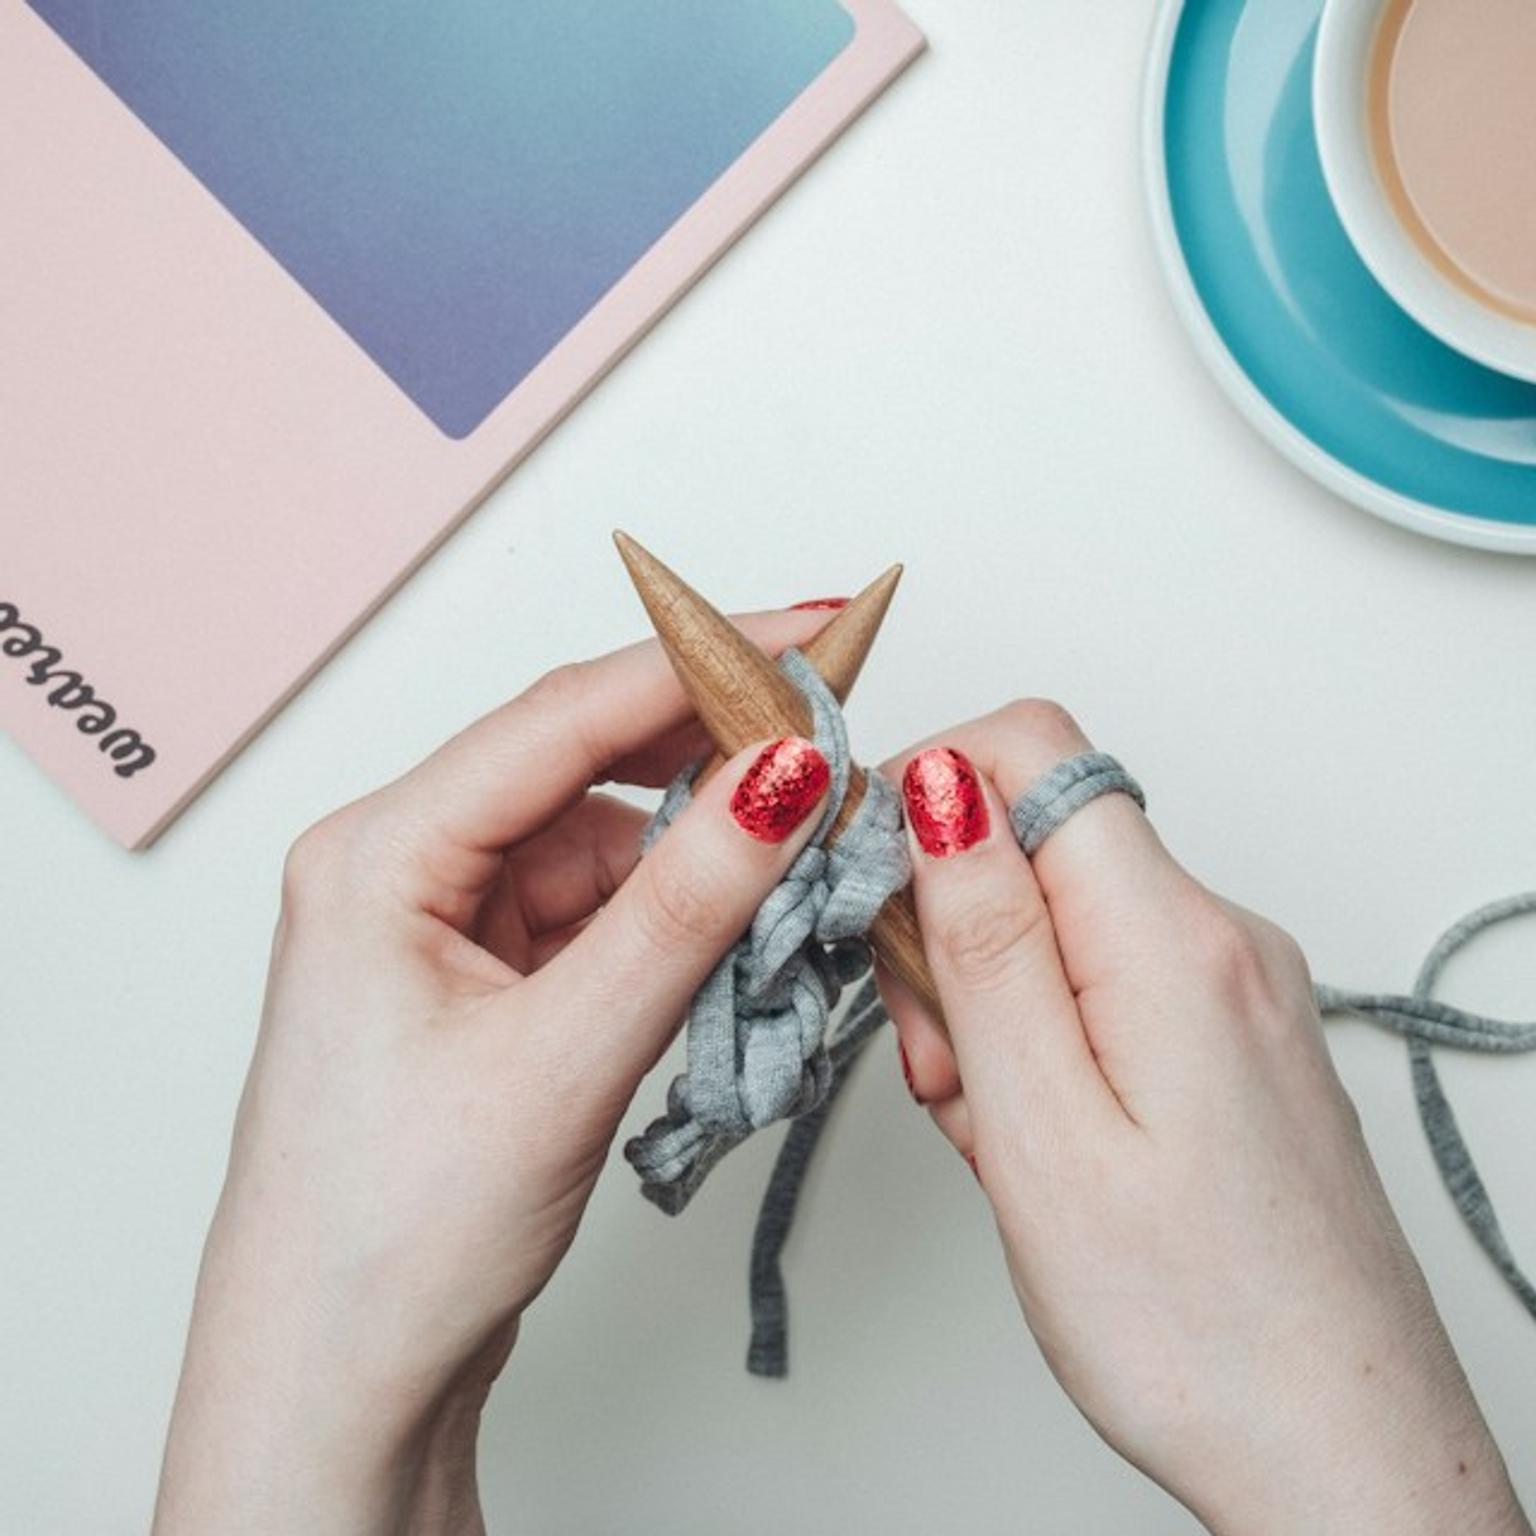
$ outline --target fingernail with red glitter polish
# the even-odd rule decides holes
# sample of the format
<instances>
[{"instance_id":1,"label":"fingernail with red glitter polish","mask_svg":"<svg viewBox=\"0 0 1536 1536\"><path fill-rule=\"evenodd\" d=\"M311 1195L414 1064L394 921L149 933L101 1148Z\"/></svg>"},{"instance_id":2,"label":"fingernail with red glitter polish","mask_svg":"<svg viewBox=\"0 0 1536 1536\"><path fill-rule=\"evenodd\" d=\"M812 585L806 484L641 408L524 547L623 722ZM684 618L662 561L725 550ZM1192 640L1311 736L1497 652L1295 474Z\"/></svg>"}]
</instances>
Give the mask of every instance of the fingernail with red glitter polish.
<instances>
[{"instance_id":1,"label":"fingernail with red glitter polish","mask_svg":"<svg viewBox=\"0 0 1536 1536\"><path fill-rule=\"evenodd\" d=\"M731 814L742 828L759 841L776 844L788 838L823 798L831 778L826 760L813 743L800 737L786 737L766 746L742 777L731 801Z\"/></svg>"},{"instance_id":2,"label":"fingernail with red glitter polish","mask_svg":"<svg viewBox=\"0 0 1536 1536\"><path fill-rule=\"evenodd\" d=\"M930 856L942 858L961 853L988 837L989 815L977 773L968 758L957 750L941 747L922 751L909 762L902 781L908 819L923 850Z\"/></svg>"},{"instance_id":3,"label":"fingernail with red glitter polish","mask_svg":"<svg viewBox=\"0 0 1536 1536\"><path fill-rule=\"evenodd\" d=\"M978 1184L981 1182L981 1178L977 1159L974 1153L965 1155L965 1160Z\"/></svg>"},{"instance_id":4,"label":"fingernail with red glitter polish","mask_svg":"<svg viewBox=\"0 0 1536 1536\"><path fill-rule=\"evenodd\" d=\"M898 1036L897 1043L902 1073L907 1090L914 1101L919 1102L909 1058L904 1045Z\"/></svg>"},{"instance_id":5,"label":"fingernail with red glitter polish","mask_svg":"<svg viewBox=\"0 0 1536 1536\"><path fill-rule=\"evenodd\" d=\"M788 611L835 610L839 610L847 607L850 601L849 597L826 597L807 600L793 604Z\"/></svg>"}]
</instances>

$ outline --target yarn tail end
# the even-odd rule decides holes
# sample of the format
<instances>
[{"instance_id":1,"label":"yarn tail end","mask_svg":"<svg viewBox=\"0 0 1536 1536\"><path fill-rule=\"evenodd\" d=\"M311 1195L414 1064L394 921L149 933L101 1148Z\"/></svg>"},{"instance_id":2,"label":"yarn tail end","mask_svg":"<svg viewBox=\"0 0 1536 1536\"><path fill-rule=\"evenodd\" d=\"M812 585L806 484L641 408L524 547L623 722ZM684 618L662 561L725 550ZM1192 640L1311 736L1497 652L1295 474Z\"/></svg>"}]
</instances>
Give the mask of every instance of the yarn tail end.
<instances>
[{"instance_id":1,"label":"yarn tail end","mask_svg":"<svg viewBox=\"0 0 1536 1536\"><path fill-rule=\"evenodd\" d=\"M762 1379L785 1379L788 1374L787 1348L783 1337L770 1339L753 1338L747 1356L746 1366L749 1373Z\"/></svg>"}]
</instances>

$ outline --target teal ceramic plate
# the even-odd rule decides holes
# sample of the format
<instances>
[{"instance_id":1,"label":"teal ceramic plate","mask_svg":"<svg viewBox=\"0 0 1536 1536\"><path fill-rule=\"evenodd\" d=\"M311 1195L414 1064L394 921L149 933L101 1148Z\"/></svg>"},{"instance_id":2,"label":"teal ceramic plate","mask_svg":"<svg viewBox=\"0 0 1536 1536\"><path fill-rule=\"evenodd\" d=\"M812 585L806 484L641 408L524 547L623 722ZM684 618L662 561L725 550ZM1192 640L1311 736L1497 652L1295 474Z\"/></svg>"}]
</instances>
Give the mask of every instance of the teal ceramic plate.
<instances>
[{"instance_id":1,"label":"teal ceramic plate","mask_svg":"<svg viewBox=\"0 0 1536 1536\"><path fill-rule=\"evenodd\" d=\"M1396 306L1359 260L1332 207L1318 158L1311 115L1311 67L1320 0L1164 0L1156 21L1146 102L1146 173L1157 241L1178 309L1219 381L1257 428L1307 472L1359 506L1418 532L1477 547L1536 554L1536 387L1490 371L1445 346Z\"/></svg>"}]
</instances>

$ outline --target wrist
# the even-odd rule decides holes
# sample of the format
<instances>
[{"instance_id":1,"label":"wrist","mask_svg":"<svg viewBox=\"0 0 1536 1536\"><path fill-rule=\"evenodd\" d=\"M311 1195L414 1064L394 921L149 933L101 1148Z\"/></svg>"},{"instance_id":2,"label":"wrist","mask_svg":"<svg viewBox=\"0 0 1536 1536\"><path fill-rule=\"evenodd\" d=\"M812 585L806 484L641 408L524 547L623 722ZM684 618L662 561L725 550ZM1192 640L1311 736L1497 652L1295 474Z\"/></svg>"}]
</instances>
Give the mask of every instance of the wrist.
<instances>
[{"instance_id":1,"label":"wrist","mask_svg":"<svg viewBox=\"0 0 1536 1536\"><path fill-rule=\"evenodd\" d=\"M382 1426L372 1430L328 1416L283 1412L247 1393L240 1407L196 1389L178 1400L163 1470L153 1536L171 1536L215 1530L247 1536L284 1536L296 1530L322 1530L340 1536L372 1536L386 1532L417 1536L483 1536L475 1468L479 1414L467 1415L454 1406L405 1434Z\"/></svg>"},{"instance_id":2,"label":"wrist","mask_svg":"<svg viewBox=\"0 0 1536 1536\"><path fill-rule=\"evenodd\" d=\"M404 1536L486 1536L479 1497L477 1473L478 1438L482 1401L449 1403L437 1423L431 1427L415 1476L408 1516L403 1526Z\"/></svg>"},{"instance_id":3,"label":"wrist","mask_svg":"<svg viewBox=\"0 0 1536 1536\"><path fill-rule=\"evenodd\" d=\"M421 1479L427 1426L407 1431L394 1422L362 1423L360 1415L331 1403L308 1386L296 1393L285 1377L249 1376L228 1362L211 1363L197 1351L189 1352L168 1435L153 1536L176 1536L215 1529L246 1536L310 1529L361 1536L396 1528Z\"/></svg>"},{"instance_id":4,"label":"wrist","mask_svg":"<svg viewBox=\"0 0 1536 1536\"><path fill-rule=\"evenodd\" d=\"M486 1400L515 1343L520 1321L515 1317L496 1331L459 1371L438 1406L422 1440L414 1490L403 1536L484 1536L485 1528L479 1499L477 1467L479 1427Z\"/></svg>"},{"instance_id":5,"label":"wrist","mask_svg":"<svg viewBox=\"0 0 1536 1536\"><path fill-rule=\"evenodd\" d=\"M216 1220L199 1280L183 1369L166 1446L154 1536L213 1530L245 1536L318 1529L337 1536L371 1536L375 1532L450 1535L479 1530L473 1452L481 1408L518 1332L516 1316L505 1318L476 1343L463 1333L420 1327L359 1303L353 1287L319 1283L307 1268L283 1262L292 1245L258 1241L242 1228L233 1236Z\"/></svg>"},{"instance_id":6,"label":"wrist","mask_svg":"<svg viewBox=\"0 0 1536 1536\"><path fill-rule=\"evenodd\" d=\"M1185 1501L1215 1536L1442 1536L1449 1530L1461 1536L1532 1536L1497 1446L1473 1406L1473 1422L1462 1421L1421 1437L1402 1432L1388 1420L1329 1435L1320 1428L1313 1455L1295 1461L1282 1457L1267 1466L1257 1451Z\"/></svg>"},{"instance_id":7,"label":"wrist","mask_svg":"<svg viewBox=\"0 0 1536 1536\"><path fill-rule=\"evenodd\" d=\"M240 1347L232 1331L205 1329L194 1323L166 1447L153 1536L176 1536L213 1530L245 1536L324 1530L330 1535L482 1536L475 1463L481 1409L516 1331L515 1324L447 1382L416 1388L380 1378L360 1364L280 1347L270 1337L261 1348Z\"/></svg>"},{"instance_id":8,"label":"wrist","mask_svg":"<svg viewBox=\"0 0 1536 1536\"><path fill-rule=\"evenodd\" d=\"M1192 1501L1188 1504L1213 1536L1352 1536L1442 1536L1450 1530L1461 1536L1532 1536L1532 1530L1506 1477L1501 1475L1481 1488L1469 1489L1448 1485L1431 1488L1408 1484L1389 1489L1343 1488L1334 1497L1319 1489L1293 1490L1224 1503L1213 1509Z\"/></svg>"}]
</instances>

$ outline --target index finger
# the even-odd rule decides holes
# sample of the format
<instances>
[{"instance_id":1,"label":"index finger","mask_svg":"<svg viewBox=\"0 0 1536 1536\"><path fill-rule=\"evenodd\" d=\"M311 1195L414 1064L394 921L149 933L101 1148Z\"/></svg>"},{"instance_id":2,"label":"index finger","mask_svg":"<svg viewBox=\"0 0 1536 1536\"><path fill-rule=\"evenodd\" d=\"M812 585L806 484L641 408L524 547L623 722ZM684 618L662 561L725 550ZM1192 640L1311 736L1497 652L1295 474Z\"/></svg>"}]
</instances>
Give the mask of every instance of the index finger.
<instances>
[{"instance_id":1,"label":"index finger","mask_svg":"<svg viewBox=\"0 0 1536 1536\"><path fill-rule=\"evenodd\" d=\"M595 659L566 664L544 675L522 694L470 726L380 794L380 811L394 819L399 837L412 852L494 855L535 831L590 786L614 762L640 750L688 718L690 705L658 641L652 638ZM770 655L809 640L833 615L829 613L786 610L743 615L732 620Z\"/></svg>"}]
</instances>

